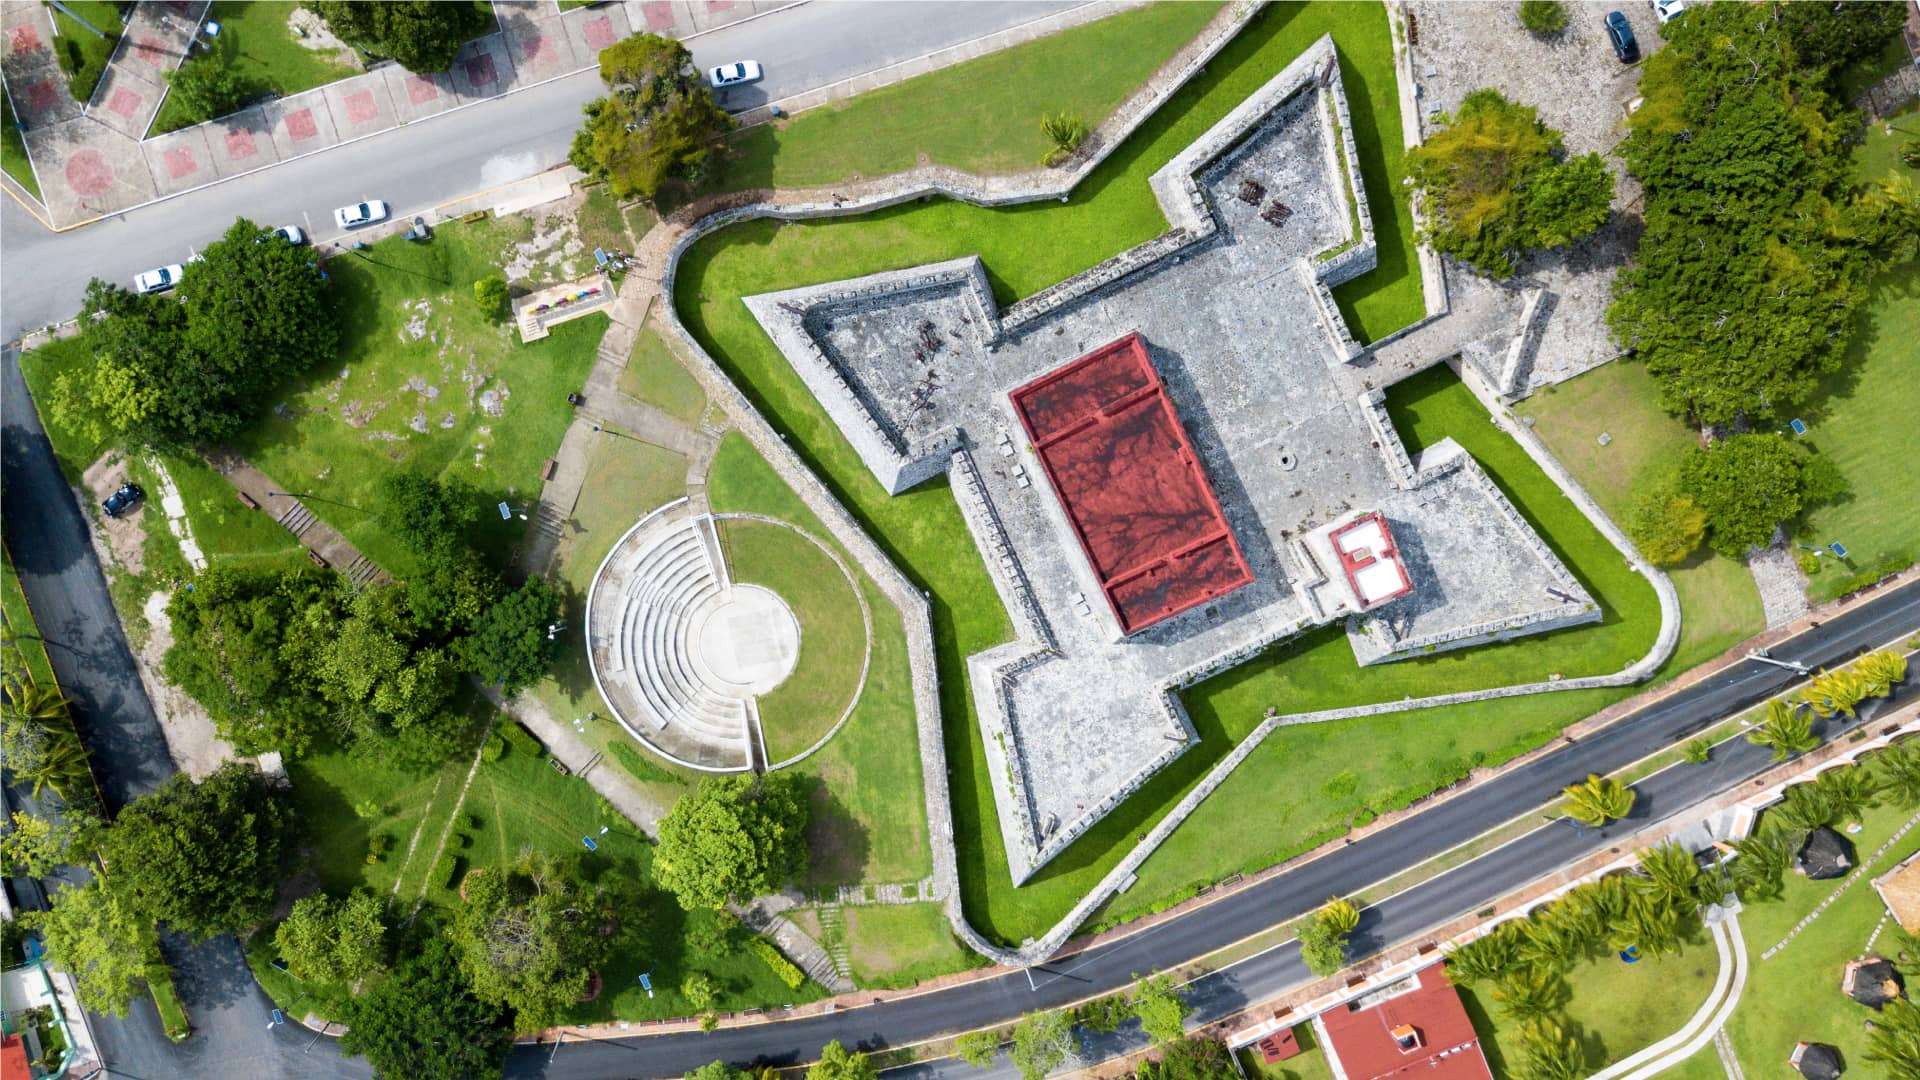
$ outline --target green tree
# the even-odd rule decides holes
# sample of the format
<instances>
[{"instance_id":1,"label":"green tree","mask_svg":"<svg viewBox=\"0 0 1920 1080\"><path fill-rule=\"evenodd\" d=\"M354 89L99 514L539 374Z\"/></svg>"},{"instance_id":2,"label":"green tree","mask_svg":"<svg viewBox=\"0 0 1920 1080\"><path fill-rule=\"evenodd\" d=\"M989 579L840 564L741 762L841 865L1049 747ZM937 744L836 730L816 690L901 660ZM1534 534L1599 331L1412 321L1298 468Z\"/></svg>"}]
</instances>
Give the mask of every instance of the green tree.
<instances>
[{"instance_id":1,"label":"green tree","mask_svg":"<svg viewBox=\"0 0 1920 1080\"><path fill-rule=\"evenodd\" d=\"M1562 246L1587 236L1607 220L1613 181L1597 154L1563 162L1563 136L1539 121L1536 108L1511 102L1495 89L1480 89L1468 94L1444 128L1408 153L1408 176L1426 201L1428 223L1423 236L1437 250L1498 278L1512 275L1516 258L1527 250Z\"/></svg>"},{"instance_id":2,"label":"green tree","mask_svg":"<svg viewBox=\"0 0 1920 1080\"><path fill-rule=\"evenodd\" d=\"M1136 1080L1220 1080L1240 1075L1233 1064L1231 1051L1220 1040L1195 1034L1167 1045L1157 1061L1143 1061L1135 1071Z\"/></svg>"},{"instance_id":3,"label":"green tree","mask_svg":"<svg viewBox=\"0 0 1920 1080\"><path fill-rule=\"evenodd\" d=\"M775 890L793 877L806 864L808 807L795 781L781 773L750 777L733 775L704 778L696 789L675 804L661 824L653 864L654 877L688 909L723 906L729 899L751 897Z\"/></svg>"},{"instance_id":4,"label":"green tree","mask_svg":"<svg viewBox=\"0 0 1920 1080\"><path fill-rule=\"evenodd\" d=\"M1889 1076L1920 1076L1920 1008L1904 998L1897 998L1883 1007L1869 1035L1866 1060L1885 1066Z\"/></svg>"},{"instance_id":5,"label":"green tree","mask_svg":"<svg viewBox=\"0 0 1920 1080\"><path fill-rule=\"evenodd\" d=\"M1692 497L1680 492L1669 484L1646 491L1638 500L1628 526L1628 532L1643 557L1654 566L1669 567L1681 564L1697 550L1706 536L1707 514Z\"/></svg>"},{"instance_id":6,"label":"green tree","mask_svg":"<svg viewBox=\"0 0 1920 1080\"><path fill-rule=\"evenodd\" d=\"M1335 933L1321 920L1314 918L1301 925L1296 933L1303 961L1314 975L1324 977L1330 975L1345 966L1345 937Z\"/></svg>"},{"instance_id":7,"label":"green tree","mask_svg":"<svg viewBox=\"0 0 1920 1080\"><path fill-rule=\"evenodd\" d=\"M46 818L17 810L11 814L11 827L0 833L0 874L44 877L58 867L83 860L91 854L100 825L88 812L69 809L61 819Z\"/></svg>"},{"instance_id":8,"label":"green tree","mask_svg":"<svg viewBox=\"0 0 1920 1080\"><path fill-rule=\"evenodd\" d=\"M1551 1018L1539 1017L1525 1023L1521 1029L1521 1043L1524 1052L1518 1072L1518 1080L1577 1080L1589 1074L1584 1053L1577 1038L1569 1034Z\"/></svg>"},{"instance_id":9,"label":"green tree","mask_svg":"<svg viewBox=\"0 0 1920 1080\"><path fill-rule=\"evenodd\" d=\"M564 598L544 578L532 576L518 589L488 607L472 634L461 641L462 655L468 667L487 682L502 684L508 695L540 680L550 667L557 643L556 635L548 631L560 621Z\"/></svg>"},{"instance_id":10,"label":"green tree","mask_svg":"<svg viewBox=\"0 0 1920 1080\"><path fill-rule=\"evenodd\" d=\"M484 315L491 321L502 321L510 312L510 293L507 281L502 275L494 274L477 280L473 284L473 292L476 304Z\"/></svg>"},{"instance_id":11,"label":"green tree","mask_svg":"<svg viewBox=\"0 0 1920 1080\"><path fill-rule=\"evenodd\" d=\"M1000 1041L997 1035L991 1031L976 1031L961 1035L955 1041L955 1054L962 1060L978 1069L988 1068L994 1061L999 1051Z\"/></svg>"},{"instance_id":12,"label":"green tree","mask_svg":"<svg viewBox=\"0 0 1920 1080\"><path fill-rule=\"evenodd\" d=\"M48 963L73 976L80 1003L89 1011L124 1016L129 1003L142 986L152 947L151 914L143 914L143 906L97 877L84 886L67 886L53 893L51 910L30 914L31 924L43 934Z\"/></svg>"},{"instance_id":13,"label":"green tree","mask_svg":"<svg viewBox=\"0 0 1920 1080\"><path fill-rule=\"evenodd\" d=\"M1447 972L1456 984L1468 985L1495 980L1519 967L1521 938L1518 924L1506 921L1481 937L1454 948L1447 954Z\"/></svg>"},{"instance_id":14,"label":"green tree","mask_svg":"<svg viewBox=\"0 0 1920 1080\"><path fill-rule=\"evenodd\" d=\"M710 87L693 65L691 54L679 42L652 34L638 34L619 42L600 53L600 74L611 93L584 106L586 121L574 137L568 159L585 173L606 180L615 198L639 197L651 200L670 178L699 182L711 165L720 136L730 129L731 121L715 101Z\"/></svg>"},{"instance_id":15,"label":"green tree","mask_svg":"<svg viewBox=\"0 0 1920 1080\"><path fill-rule=\"evenodd\" d=\"M1777 3L1771 7L1784 28L1799 63L1805 67L1833 71L1855 61L1874 57L1899 36L1903 22L1901 4L1845 3L1823 4Z\"/></svg>"},{"instance_id":16,"label":"green tree","mask_svg":"<svg viewBox=\"0 0 1920 1080\"><path fill-rule=\"evenodd\" d=\"M1492 992L1492 997L1509 1017L1522 1023L1549 1016L1563 1008L1570 996L1566 984L1558 973L1529 968L1509 973L1497 982Z\"/></svg>"},{"instance_id":17,"label":"green tree","mask_svg":"<svg viewBox=\"0 0 1920 1080\"><path fill-rule=\"evenodd\" d=\"M711 976L699 971L690 971L683 977L680 989L689 1006L697 1013L705 1013L713 1008L718 998L718 988Z\"/></svg>"},{"instance_id":18,"label":"green tree","mask_svg":"<svg viewBox=\"0 0 1920 1080\"><path fill-rule=\"evenodd\" d=\"M1040 1080L1065 1061L1075 1048L1069 1017L1062 1011L1040 1011L1025 1014L1013 1029L1009 1058L1025 1080Z\"/></svg>"},{"instance_id":19,"label":"green tree","mask_svg":"<svg viewBox=\"0 0 1920 1080\"><path fill-rule=\"evenodd\" d=\"M1680 489L1705 513L1713 549L1731 557L1742 557L1748 548L1769 545L1777 525L1795 519L1804 509L1840 494L1831 463L1808 454L1803 447L1776 433L1732 435L1704 448L1691 448L1680 463Z\"/></svg>"},{"instance_id":20,"label":"green tree","mask_svg":"<svg viewBox=\"0 0 1920 1080\"><path fill-rule=\"evenodd\" d=\"M1624 817L1630 812L1637 796L1631 788L1614 779L1593 774L1582 782L1568 786L1563 791L1564 800L1562 810L1569 817L1585 825L1596 827Z\"/></svg>"},{"instance_id":21,"label":"green tree","mask_svg":"<svg viewBox=\"0 0 1920 1080\"><path fill-rule=\"evenodd\" d=\"M1193 1010L1166 975L1156 975L1140 982L1132 996L1132 1007L1144 1033L1157 1045L1166 1046L1182 1041L1185 1037L1185 1018Z\"/></svg>"},{"instance_id":22,"label":"green tree","mask_svg":"<svg viewBox=\"0 0 1920 1080\"><path fill-rule=\"evenodd\" d=\"M377 1076L415 1078L419 1080L489 1080L499 1077L512 1039L502 1008L476 997L463 976L452 946L442 938L432 937L419 954L399 965L392 975L346 1001L348 1030L340 1040L345 1053L365 1056Z\"/></svg>"},{"instance_id":23,"label":"green tree","mask_svg":"<svg viewBox=\"0 0 1920 1080\"><path fill-rule=\"evenodd\" d=\"M193 590L176 589L167 607L174 637L162 664L168 678L194 697L206 709L221 737L245 755L276 751L297 755L329 729L330 707L306 673L288 662L284 651L290 627L312 605L334 611L342 585L335 575L311 567L279 572L242 571L216 565L196 576Z\"/></svg>"},{"instance_id":24,"label":"green tree","mask_svg":"<svg viewBox=\"0 0 1920 1080\"><path fill-rule=\"evenodd\" d=\"M469 548L469 538L479 525L483 496L473 486L457 476L440 479L418 471L397 471L382 476L378 492L376 520L382 530L395 537L423 562L431 563L455 558Z\"/></svg>"},{"instance_id":25,"label":"green tree","mask_svg":"<svg viewBox=\"0 0 1920 1080\"><path fill-rule=\"evenodd\" d=\"M750 1074L734 1067L723 1061L716 1060L700 1067L687 1074L684 1080L751 1080Z\"/></svg>"},{"instance_id":26,"label":"green tree","mask_svg":"<svg viewBox=\"0 0 1920 1080\"><path fill-rule=\"evenodd\" d=\"M1560 0L1520 0L1518 7L1518 16L1523 27L1536 36L1547 37L1558 34L1566 28L1568 17L1565 6Z\"/></svg>"},{"instance_id":27,"label":"green tree","mask_svg":"<svg viewBox=\"0 0 1920 1080\"><path fill-rule=\"evenodd\" d=\"M1678 844L1669 842L1642 849L1636 856L1641 872L1630 880L1636 891L1656 902L1689 910L1695 906L1696 893L1701 881L1699 867L1690 853Z\"/></svg>"},{"instance_id":28,"label":"green tree","mask_svg":"<svg viewBox=\"0 0 1920 1080\"><path fill-rule=\"evenodd\" d=\"M1701 737L1690 740L1683 748L1683 756L1685 761L1692 764L1703 764L1708 762L1712 755L1713 744L1707 738Z\"/></svg>"},{"instance_id":29,"label":"green tree","mask_svg":"<svg viewBox=\"0 0 1920 1080\"><path fill-rule=\"evenodd\" d=\"M1865 680L1871 696L1886 696L1895 685L1904 681L1908 670L1908 661L1905 655L1891 650L1880 650L1863 655L1853 666L1853 671Z\"/></svg>"},{"instance_id":30,"label":"green tree","mask_svg":"<svg viewBox=\"0 0 1920 1080\"><path fill-rule=\"evenodd\" d=\"M203 56L183 63L168 76L171 99L179 103L184 119L190 124L201 123L233 112L246 103L249 93L246 83L230 66L213 56Z\"/></svg>"},{"instance_id":31,"label":"green tree","mask_svg":"<svg viewBox=\"0 0 1920 1080\"><path fill-rule=\"evenodd\" d=\"M611 898L581 878L577 865L555 865L530 858L511 874L489 873L468 879L466 901L455 920L452 936L459 949L460 964L477 997L510 1007L521 1029L549 1026L588 991L592 972L606 962L611 948L610 939L601 933L601 926L613 917Z\"/></svg>"},{"instance_id":32,"label":"green tree","mask_svg":"<svg viewBox=\"0 0 1920 1080\"><path fill-rule=\"evenodd\" d=\"M1872 761L1879 774L1881 788L1899 808L1909 810L1920 808L1920 741L1909 741L1892 745L1874 755Z\"/></svg>"},{"instance_id":33,"label":"green tree","mask_svg":"<svg viewBox=\"0 0 1920 1080\"><path fill-rule=\"evenodd\" d=\"M149 920L157 919L198 939L242 930L265 920L271 912L289 851L287 840L290 819L280 795L254 766L229 762L197 785L184 774L174 774L162 786L125 806L100 842L99 853L117 888Z\"/></svg>"},{"instance_id":34,"label":"green tree","mask_svg":"<svg viewBox=\"0 0 1920 1080\"><path fill-rule=\"evenodd\" d=\"M1761 901L1778 898L1782 890L1785 871L1790 866L1797 843L1784 831L1776 828L1767 828L1735 842L1731 868L1736 890L1743 900Z\"/></svg>"},{"instance_id":35,"label":"green tree","mask_svg":"<svg viewBox=\"0 0 1920 1080\"><path fill-rule=\"evenodd\" d=\"M820 1057L807 1071L807 1080L878 1080L878 1069L864 1053L848 1050L836 1039L822 1047Z\"/></svg>"},{"instance_id":36,"label":"green tree","mask_svg":"<svg viewBox=\"0 0 1920 1080\"><path fill-rule=\"evenodd\" d=\"M1835 671L1821 671L1802 692L1800 698L1818 717L1827 718L1839 713L1854 718L1858 704L1875 694L1875 683L1852 668Z\"/></svg>"},{"instance_id":37,"label":"green tree","mask_svg":"<svg viewBox=\"0 0 1920 1080\"><path fill-rule=\"evenodd\" d=\"M275 945L295 978L352 984L384 968L386 957L386 931L384 905L370 892L358 888L345 898L335 899L321 893L298 900L275 933Z\"/></svg>"},{"instance_id":38,"label":"green tree","mask_svg":"<svg viewBox=\"0 0 1920 1080\"><path fill-rule=\"evenodd\" d=\"M1760 724L1747 733L1748 743L1769 747L1775 761L1783 761L1797 754L1809 751L1820 745L1821 739L1811 731L1812 719L1810 715L1786 701L1775 699L1768 702L1764 718Z\"/></svg>"},{"instance_id":39,"label":"green tree","mask_svg":"<svg viewBox=\"0 0 1920 1080\"><path fill-rule=\"evenodd\" d=\"M465 41L490 31L494 23L491 16L475 5L424 0L316 0L310 5L337 37L361 50L396 60L409 71L424 74L448 70Z\"/></svg>"}]
</instances>

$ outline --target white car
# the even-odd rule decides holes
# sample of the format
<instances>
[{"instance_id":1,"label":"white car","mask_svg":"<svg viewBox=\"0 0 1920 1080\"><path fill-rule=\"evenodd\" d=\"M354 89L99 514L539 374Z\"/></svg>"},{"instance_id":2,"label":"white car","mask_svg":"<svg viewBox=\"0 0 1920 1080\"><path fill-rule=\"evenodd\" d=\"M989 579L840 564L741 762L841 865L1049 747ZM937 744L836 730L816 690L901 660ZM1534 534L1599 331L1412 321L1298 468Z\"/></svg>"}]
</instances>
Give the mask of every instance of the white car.
<instances>
[{"instance_id":1,"label":"white car","mask_svg":"<svg viewBox=\"0 0 1920 1080\"><path fill-rule=\"evenodd\" d=\"M353 205L337 208L334 212L336 222L343 229L352 229L384 220L389 214L387 204L380 200L367 200Z\"/></svg>"},{"instance_id":2,"label":"white car","mask_svg":"<svg viewBox=\"0 0 1920 1080\"><path fill-rule=\"evenodd\" d=\"M134 292L141 294L148 294L166 291L177 285L184 271L182 264L172 264L137 274L133 280Z\"/></svg>"},{"instance_id":3,"label":"white car","mask_svg":"<svg viewBox=\"0 0 1920 1080\"><path fill-rule=\"evenodd\" d=\"M763 76L763 70L760 62L748 60L715 67L709 71L709 79L713 88L720 89L759 81Z\"/></svg>"},{"instance_id":4,"label":"white car","mask_svg":"<svg viewBox=\"0 0 1920 1080\"><path fill-rule=\"evenodd\" d=\"M302 246L307 243L307 238L304 232L299 226L287 225L273 230L273 234L284 239L293 246Z\"/></svg>"},{"instance_id":5,"label":"white car","mask_svg":"<svg viewBox=\"0 0 1920 1080\"><path fill-rule=\"evenodd\" d=\"M1687 0L1652 0L1652 5L1659 23L1664 25L1680 14L1686 8Z\"/></svg>"}]
</instances>

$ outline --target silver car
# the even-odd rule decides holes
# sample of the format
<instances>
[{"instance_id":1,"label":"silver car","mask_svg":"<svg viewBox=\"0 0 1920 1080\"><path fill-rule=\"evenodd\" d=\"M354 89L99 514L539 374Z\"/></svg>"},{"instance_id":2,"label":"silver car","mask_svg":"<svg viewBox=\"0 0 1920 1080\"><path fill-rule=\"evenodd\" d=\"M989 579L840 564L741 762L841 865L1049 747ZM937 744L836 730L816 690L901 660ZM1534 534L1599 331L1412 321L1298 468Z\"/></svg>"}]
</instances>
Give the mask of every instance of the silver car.
<instances>
[{"instance_id":1,"label":"silver car","mask_svg":"<svg viewBox=\"0 0 1920 1080\"><path fill-rule=\"evenodd\" d=\"M335 220L341 229L352 229L384 220L389 214L387 204L380 200L367 200L356 204L338 208L334 212Z\"/></svg>"},{"instance_id":2,"label":"silver car","mask_svg":"<svg viewBox=\"0 0 1920 1080\"><path fill-rule=\"evenodd\" d=\"M140 273L133 278L134 292L141 294L150 294L166 291L177 285L184 271L182 264L172 264Z\"/></svg>"}]
</instances>

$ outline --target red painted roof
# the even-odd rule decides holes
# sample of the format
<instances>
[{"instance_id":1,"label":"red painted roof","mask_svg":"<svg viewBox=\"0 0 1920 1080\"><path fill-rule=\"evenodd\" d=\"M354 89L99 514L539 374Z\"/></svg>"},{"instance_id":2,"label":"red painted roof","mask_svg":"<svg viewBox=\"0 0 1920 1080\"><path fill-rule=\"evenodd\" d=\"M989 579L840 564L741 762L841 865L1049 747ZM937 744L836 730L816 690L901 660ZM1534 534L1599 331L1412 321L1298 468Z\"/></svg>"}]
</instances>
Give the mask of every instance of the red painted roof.
<instances>
[{"instance_id":1,"label":"red painted roof","mask_svg":"<svg viewBox=\"0 0 1920 1080\"><path fill-rule=\"evenodd\" d=\"M1366 609L1411 593L1412 587L1386 519L1376 511L1361 516L1331 532L1328 537L1354 595ZM1357 533L1369 535L1375 527L1378 531L1378 543L1372 546L1362 545L1356 548L1345 538ZM1381 569L1370 571L1377 563Z\"/></svg>"},{"instance_id":2,"label":"red painted roof","mask_svg":"<svg viewBox=\"0 0 1920 1080\"><path fill-rule=\"evenodd\" d=\"M0 1042L0 1080L30 1080L31 1074L30 1064L24 1041L20 1035L7 1035Z\"/></svg>"},{"instance_id":3,"label":"red painted roof","mask_svg":"<svg viewBox=\"0 0 1920 1080\"><path fill-rule=\"evenodd\" d=\"M1436 964L1417 973L1418 988L1390 998L1372 1007L1356 1011L1340 1005L1318 1017L1326 1031L1329 1051L1337 1058L1348 1080L1381 1080L1385 1078L1418 1077L1427 1080L1491 1080L1490 1070L1476 1033L1454 986L1445 975L1443 965ZM1420 1046L1404 1053L1390 1033L1401 1025L1410 1025L1420 1036Z\"/></svg>"},{"instance_id":4,"label":"red painted roof","mask_svg":"<svg viewBox=\"0 0 1920 1080\"><path fill-rule=\"evenodd\" d=\"M1252 581L1252 575L1204 471L1137 332L1109 344L1012 391L1011 401L1123 632L1130 634L1224 595Z\"/></svg>"}]
</instances>

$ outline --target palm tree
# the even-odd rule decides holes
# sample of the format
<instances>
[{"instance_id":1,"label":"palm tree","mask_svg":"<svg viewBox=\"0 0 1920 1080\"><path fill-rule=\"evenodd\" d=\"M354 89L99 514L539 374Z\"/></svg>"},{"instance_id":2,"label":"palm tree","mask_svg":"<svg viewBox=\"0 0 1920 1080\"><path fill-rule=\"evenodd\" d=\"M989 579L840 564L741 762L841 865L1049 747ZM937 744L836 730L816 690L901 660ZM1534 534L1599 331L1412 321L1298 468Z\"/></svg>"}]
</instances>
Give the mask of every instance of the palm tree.
<instances>
[{"instance_id":1,"label":"palm tree","mask_svg":"<svg viewBox=\"0 0 1920 1080\"><path fill-rule=\"evenodd\" d=\"M1555 911L1560 905L1556 904L1520 923L1521 935L1519 954L1525 965L1534 972L1562 974L1570 970L1573 964L1585 951L1583 943L1576 932L1555 917Z\"/></svg>"},{"instance_id":2,"label":"palm tree","mask_svg":"<svg viewBox=\"0 0 1920 1080\"><path fill-rule=\"evenodd\" d=\"M10 678L0 683L0 709L9 719L52 720L66 718L68 702L56 687L43 687L26 678Z\"/></svg>"},{"instance_id":3,"label":"palm tree","mask_svg":"<svg viewBox=\"0 0 1920 1080\"><path fill-rule=\"evenodd\" d=\"M1630 788L1616 780L1591 773L1585 781L1564 788L1563 813L1581 823L1596 827L1624 817L1629 813L1637 796Z\"/></svg>"},{"instance_id":4,"label":"palm tree","mask_svg":"<svg viewBox=\"0 0 1920 1080\"><path fill-rule=\"evenodd\" d=\"M1698 865L1690 854L1678 844L1670 842L1640 850L1638 856L1641 873L1630 880L1634 891L1656 902L1683 910L1691 910L1695 905L1696 888L1700 878Z\"/></svg>"},{"instance_id":5,"label":"palm tree","mask_svg":"<svg viewBox=\"0 0 1920 1080\"><path fill-rule=\"evenodd\" d=\"M1349 900L1333 896L1319 911L1316 917L1329 932L1338 937L1344 937L1352 933L1358 926L1360 916L1357 906Z\"/></svg>"},{"instance_id":6,"label":"palm tree","mask_svg":"<svg viewBox=\"0 0 1920 1080\"><path fill-rule=\"evenodd\" d=\"M1548 1016L1559 1009L1565 1003L1568 988L1558 973L1533 969L1522 969L1508 974L1500 979L1493 992L1493 996L1510 1018L1523 1022Z\"/></svg>"},{"instance_id":7,"label":"palm tree","mask_svg":"<svg viewBox=\"0 0 1920 1080\"><path fill-rule=\"evenodd\" d=\"M1750 743L1770 747L1774 761L1783 761L1793 756L1816 748L1822 742L1811 730L1812 721L1810 716L1784 701L1777 699L1768 702L1765 719L1746 736Z\"/></svg>"},{"instance_id":8,"label":"palm tree","mask_svg":"<svg viewBox=\"0 0 1920 1080\"><path fill-rule=\"evenodd\" d=\"M1857 765L1828 769L1806 786L1814 789L1816 796L1828 813L1827 824L1848 821L1861 821L1866 811L1877 808L1880 784L1867 768Z\"/></svg>"},{"instance_id":9,"label":"palm tree","mask_svg":"<svg viewBox=\"0 0 1920 1080\"><path fill-rule=\"evenodd\" d=\"M1673 906L1653 901L1643 896L1635 896L1624 914L1612 923L1610 944L1621 950L1636 946L1648 956L1657 956L1678 951L1681 943L1681 913Z\"/></svg>"},{"instance_id":10,"label":"palm tree","mask_svg":"<svg viewBox=\"0 0 1920 1080\"><path fill-rule=\"evenodd\" d=\"M1908 667L1907 656L1887 649L1866 654L1854 666L1854 670L1871 686L1873 696L1883 696L1889 693L1894 684L1904 681Z\"/></svg>"},{"instance_id":11,"label":"palm tree","mask_svg":"<svg viewBox=\"0 0 1920 1080\"><path fill-rule=\"evenodd\" d=\"M40 798L44 789L50 787L64 799L72 799L89 773L87 754L77 737L68 732L64 738L57 734L46 742L44 754L37 761L18 771L19 777L30 784L34 798Z\"/></svg>"},{"instance_id":12,"label":"palm tree","mask_svg":"<svg viewBox=\"0 0 1920 1080\"><path fill-rule=\"evenodd\" d=\"M1520 966L1521 935L1517 923L1510 921L1501 924L1484 936L1453 949L1447 954L1447 971L1454 982L1464 985L1497 979Z\"/></svg>"},{"instance_id":13,"label":"palm tree","mask_svg":"<svg viewBox=\"0 0 1920 1080\"><path fill-rule=\"evenodd\" d=\"M1577 1039L1570 1035L1555 1021L1545 1016L1526 1022L1520 1030L1524 1056L1518 1075L1523 1080L1578 1080L1587 1074L1585 1056Z\"/></svg>"},{"instance_id":14,"label":"palm tree","mask_svg":"<svg viewBox=\"0 0 1920 1080\"><path fill-rule=\"evenodd\" d=\"M1743 899L1759 901L1777 898L1782 892L1784 875L1797 844L1791 843L1789 834L1783 829L1770 828L1758 831L1734 844L1735 856L1731 865L1736 890Z\"/></svg>"},{"instance_id":15,"label":"palm tree","mask_svg":"<svg viewBox=\"0 0 1920 1080\"><path fill-rule=\"evenodd\" d=\"M1895 999L1884 1006L1869 1037L1866 1060L1887 1066L1889 1076L1920 1076L1920 1008L1905 999Z\"/></svg>"},{"instance_id":16,"label":"palm tree","mask_svg":"<svg viewBox=\"0 0 1920 1080\"><path fill-rule=\"evenodd\" d=\"M1803 834L1814 829L1828 825L1838 818L1829 800L1829 790L1813 783L1803 783L1787 789L1782 800L1768 811L1768 817L1791 831Z\"/></svg>"},{"instance_id":17,"label":"palm tree","mask_svg":"<svg viewBox=\"0 0 1920 1080\"><path fill-rule=\"evenodd\" d=\"M1851 719L1859 702L1872 695L1872 683L1854 670L1844 669L1839 671L1821 672L1801 694L1801 698L1819 717L1826 718L1841 712Z\"/></svg>"},{"instance_id":18,"label":"palm tree","mask_svg":"<svg viewBox=\"0 0 1920 1080\"><path fill-rule=\"evenodd\" d=\"M1880 773L1880 785L1883 792L1890 796L1896 805L1904 809L1920 808L1920 740L1892 745L1874 755L1873 760Z\"/></svg>"}]
</instances>

